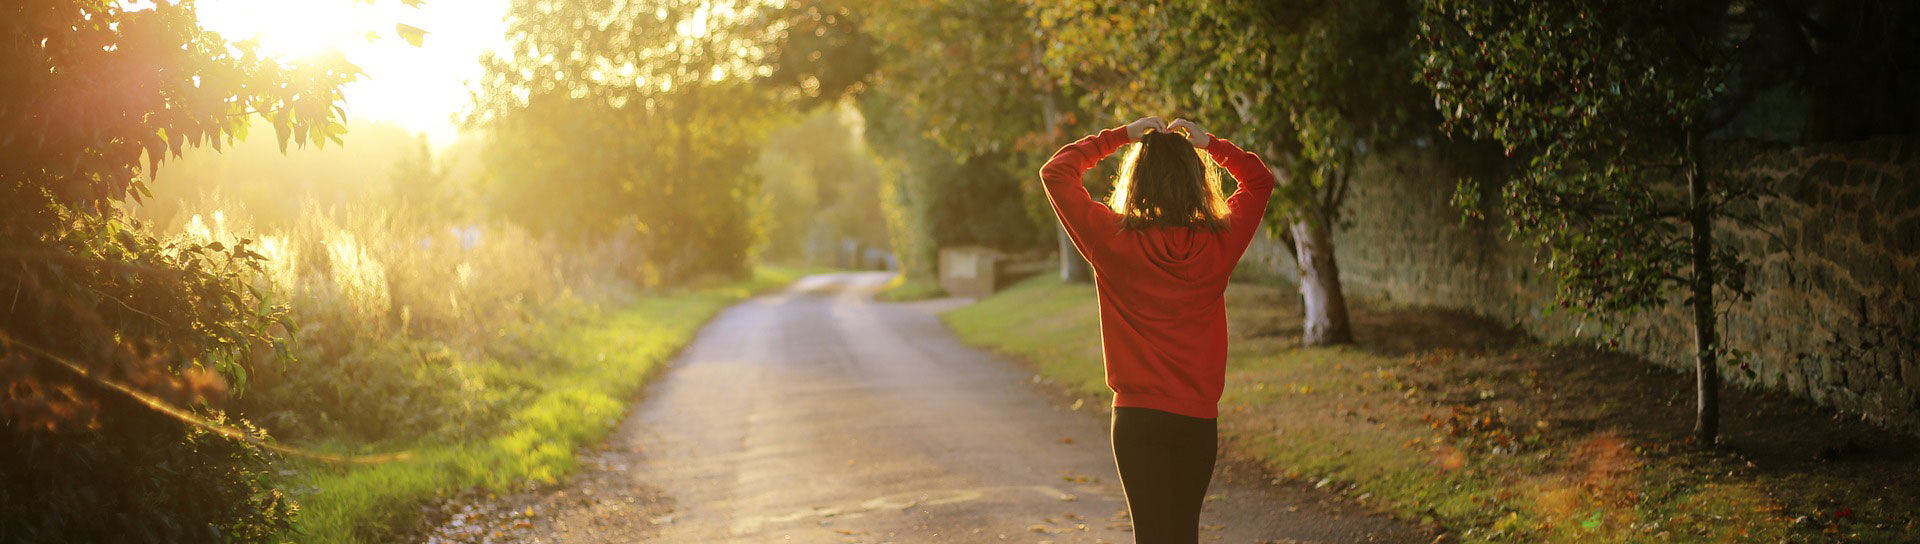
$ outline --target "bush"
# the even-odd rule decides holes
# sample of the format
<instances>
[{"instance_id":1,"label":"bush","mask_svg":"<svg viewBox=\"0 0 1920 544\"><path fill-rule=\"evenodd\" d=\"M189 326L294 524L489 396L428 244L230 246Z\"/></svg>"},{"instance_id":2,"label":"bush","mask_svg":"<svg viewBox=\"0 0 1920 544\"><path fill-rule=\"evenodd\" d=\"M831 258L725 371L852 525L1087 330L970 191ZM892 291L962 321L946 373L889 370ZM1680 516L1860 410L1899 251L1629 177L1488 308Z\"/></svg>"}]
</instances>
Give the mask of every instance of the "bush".
<instances>
[{"instance_id":1,"label":"bush","mask_svg":"<svg viewBox=\"0 0 1920 544\"><path fill-rule=\"evenodd\" d=\"M291 526L298 506L272 484L268 455L255 447L181 423L128 399L103 396L99 428L36 432L10 426L0 436L0 542L262 542ZM230 421L216 414L214 422L235 425L263 440L265 433L243 421Z\"/></svg>"},{"instance_id":2,"label":"bush","mask_svg":"<svg viewBox=\"0 0 1920 544\"><path fill-rule=\"evenodd\" d=\"M232 426L258 439L265 434L243 422L232 422L206 407L218 404L272 353L284 312L254 295L246 286L261 261L242 243L164 242L142 233L142 226L105 214L53 207L48 213L14 217L63 217L44 230L23 228L17 221L0 221L0 246L11 250L0 263L0 282L13 294L8 311L0 316L0 540L155 542L260 541L289 524L296 507L267 483L267 457L249 445L206 431L157 408L207 414L216 426Z\"/></svg>"}]
</instances>

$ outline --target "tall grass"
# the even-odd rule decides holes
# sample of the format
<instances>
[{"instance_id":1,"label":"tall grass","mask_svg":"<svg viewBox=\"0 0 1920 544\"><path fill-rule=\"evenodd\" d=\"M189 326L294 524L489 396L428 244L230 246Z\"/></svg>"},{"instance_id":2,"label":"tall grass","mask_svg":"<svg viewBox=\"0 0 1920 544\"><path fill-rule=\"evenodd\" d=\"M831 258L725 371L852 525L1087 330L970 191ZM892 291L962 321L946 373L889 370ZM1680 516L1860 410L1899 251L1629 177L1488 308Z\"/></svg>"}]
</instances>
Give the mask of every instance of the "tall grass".
<instances>
[{"instance_id":1,"label":"tall grass","mask_svg":"<svg viewBox=\"0 0 1920 544\"><path fill-rule=\"evenodd\" d=\"M602 252L572 252L505 224L437 224L401 208L355 207L324 209L309 205L288 228L264 233L247 225L245 211L215 201L190 208L178 230L182 237L231 245L245 243L269 259L254 282L270 303L290 305L295 327L289 331L289 359L245 379L236 408L283 440L402 446L409 442L482 432L500 423L505 407L530 395L528 386L503 368L548 364L540 337L555 326L592 314L592 302L628 296Z\"/></svg>"},{"instance_id":2,"label":"tall grass","mask_svg":"<svg viewBox=\"0 0 1920 544\"><path fill-rule=\"evenodd\" d=\"M290 482L303 508L294 539L304 542L381 542L419 522L414 503L468 488L503 490L520 481L552 482L574 469L576 447L599 441L617 422L629 401L674 352L690 340L698 326L719 310L753 292L790 281L798 271L762 269L752 279L679 292L642 297L602 317L559 330L547 346L552 362L539 368L503 365L495 368L527 384L529 394L506 410L506 423L487 433L423 444L408 459L386 464L351 466L299 463L288 465L296 475Z\"/></svg>"},{"instance_id":3,"label":"tall grass","mask_svg":"<svg viewBox=\"0 0 1920 544\"><path fill-rule=\"evenodd\" d=\"M182 239L245 246L268 259L251 281L267 302L291 307L286 359L235 381L239 394L230 409L266 428L278 441L329 454L405 452L404 460L379 464L339 466L290 458L280 462L285 487L303 506L292 539L305 542L382 541L415 521L419 501L478 486L499 489L521 480L554 480L572 468L574 447L602 437L646 378L714 312L758 288L783 282L791 276L761 274L749 280L716 282L675 293L639 293L618 264L631 261L632 249L618 241L587 248L565 247L505 224L437 222L403 208L309 206L285 227L268 231L253 227L244 209L232 203L210 200L188 206L171 232Z\"/></svg>"}]
</instances>

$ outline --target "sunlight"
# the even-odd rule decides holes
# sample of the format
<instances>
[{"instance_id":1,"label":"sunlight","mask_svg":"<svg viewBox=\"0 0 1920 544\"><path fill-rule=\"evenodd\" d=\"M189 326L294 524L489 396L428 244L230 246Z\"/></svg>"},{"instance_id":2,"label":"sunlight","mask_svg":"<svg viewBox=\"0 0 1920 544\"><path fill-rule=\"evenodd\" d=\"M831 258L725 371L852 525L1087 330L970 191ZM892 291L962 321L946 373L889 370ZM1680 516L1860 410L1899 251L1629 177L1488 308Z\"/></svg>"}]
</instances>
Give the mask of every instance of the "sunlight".
<instances>
[{"instance_id":1,"label":"sunlight","mask_svg":"<svg viewBox=\"0 0 1920 544\"><path fill-rule=\"evenodd\" d=\"M691 16L676 25L676 32L683 36L691 38L697 38L705 36L710 30L710 18L714 11L714 6L708 4L697 8Z\"/></svg>"},{"instance_id":2,"label":"sunlight","mask_svg":"<svg viewBox=\"0 0 1920 544\"><path fill-rule=\"evenodd\" d=\"M343 88L346 112L352 121L390 121L408 130L426 134L434 147L442 147L454 141L459 132L456 118L470 103L466 84L483 73L477 58L485 51L503 46L508 0L429 1L416 8L395 0L312 0L297 2L264 2L256 0L204 0L197 5L202 27L231 40L257 39L264 53L286 61L337 51L364 70L366 77ZM405 24L428 32L418 48L397 36L396 25Z\"/></svg>"},{"instance_id":3,"label":"sunlight","mask_svg":"<svg viewBox=\"0 0 1920 544\"><path fill-rule=\"evenodd\" d=\"M312 56L334 50L345 52L352 42L366 42L367 34L376 30L369 26L377 19L371 15L376 6L348 0L331 0L300 2L266 2L239 0L211 0L196 4L202 28L216 32L231 40L256 39L265 53L284 60Z\"/></svg>"},{"instance_id":4,"label":"sunlight","mask_svg":"<svg viewBox=\"0 0 1920 544\"><path fill-rule=\"evenodd\" d=\"M1158 3L1050 0L0 0L0 346L0 542L539 542L882 541L1293 542L1301 526L1339 541L1594 544L1914 542L1920 531L1920 351L1920 193L1919 49L1920 0L1673 2L1422 0Z\"/></svg>"}]
</instances>

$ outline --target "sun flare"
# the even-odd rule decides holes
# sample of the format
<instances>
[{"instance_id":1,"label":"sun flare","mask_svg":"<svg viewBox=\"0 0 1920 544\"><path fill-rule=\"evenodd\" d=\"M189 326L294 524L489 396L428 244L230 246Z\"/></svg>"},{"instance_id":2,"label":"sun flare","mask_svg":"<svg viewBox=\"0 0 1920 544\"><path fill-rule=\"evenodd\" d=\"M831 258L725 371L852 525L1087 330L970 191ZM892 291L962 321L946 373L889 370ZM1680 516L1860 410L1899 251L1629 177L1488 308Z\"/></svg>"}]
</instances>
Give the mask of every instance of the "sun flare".
<instances>
[{"instance_id":1,"label":"sun flare","mask_svg":"<svg viewBox=\"0 0 1920 544\"><path fill-rule=\"evenodd\" d=\"M376 15L373 5L349 0L326 0L295 2L268 2L241 0L208 0L197 4L197 12L203 28L220 34L230 40L256 40L265 53L281 59L290 59L315 55L336 50L344 52L356 42L365 43Z\"/></svg>"},{"instance_id":2,"label":"sun flare","mask_svg":"<svg viewBox=\"0 0 1920 544\"><path fill-rule=\"evenodd\" d=\"M338 51L365 72L365 77L343 88L346 112L352 122L392 122L408 130L425 133L436 146L450 143L458 134L455 118L470 101L465 83L483 73L477 59L484 50L501 47L505 33L506 0L447 0L423 2L417 8L399 0L312 0L290 1L237 0L202 0L196 5L202 27L230 40L256 40L263 53L287 61ZM397 25L422 28L428 33L420 46L411 45L397 34Z\"/></svg>"}]
</instances>

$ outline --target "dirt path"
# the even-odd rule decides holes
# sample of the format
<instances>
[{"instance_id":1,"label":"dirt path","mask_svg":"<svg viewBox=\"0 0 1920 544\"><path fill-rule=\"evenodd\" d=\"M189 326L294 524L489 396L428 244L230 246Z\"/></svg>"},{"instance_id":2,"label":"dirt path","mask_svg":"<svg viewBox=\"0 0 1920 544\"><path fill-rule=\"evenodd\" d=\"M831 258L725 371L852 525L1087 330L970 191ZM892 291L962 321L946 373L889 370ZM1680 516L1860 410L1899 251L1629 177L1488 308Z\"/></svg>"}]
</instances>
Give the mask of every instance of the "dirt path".
<instances>
[{"instance_id":1,"label":"dirt path","mask_svg":"<svg viewBox=\"0 0 1920 544\"><path fill-rule=\"evenodd\" d=\"M962 344L937 319L936 312L962 302L878 303L870 296L888 277L883 274L843 274L808 277L780 293L750 300L720 314L652 387L605 446L583 453L581 473L564 485L478 506L491 515L459 515L435 531L432 541L591 542L1131 542L1125 507L1106 440L1105 414L1094 406L1072 411L1017 364ZM1273 485L1246 467L1227 463L1215 477L1203 519L1203 542L1427 542L1432 538L1414 527L1296 488Z\"/></svg>"}]
</instances>

